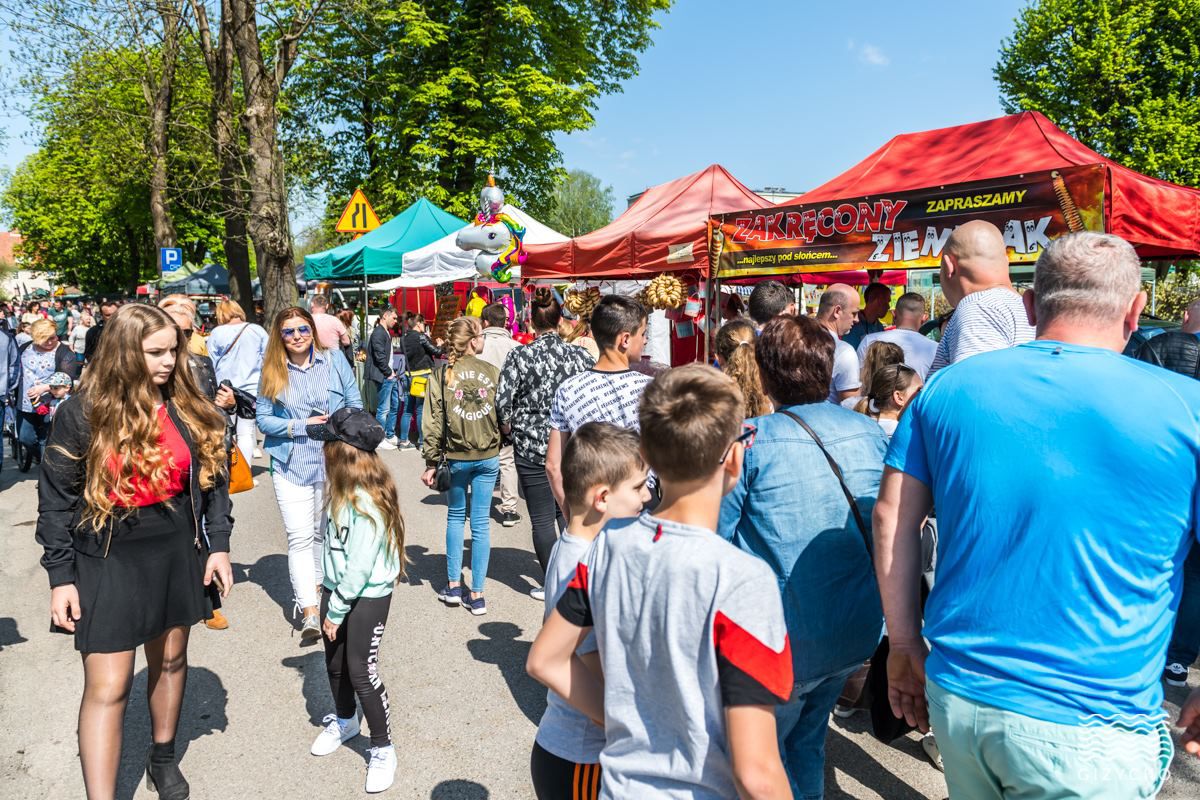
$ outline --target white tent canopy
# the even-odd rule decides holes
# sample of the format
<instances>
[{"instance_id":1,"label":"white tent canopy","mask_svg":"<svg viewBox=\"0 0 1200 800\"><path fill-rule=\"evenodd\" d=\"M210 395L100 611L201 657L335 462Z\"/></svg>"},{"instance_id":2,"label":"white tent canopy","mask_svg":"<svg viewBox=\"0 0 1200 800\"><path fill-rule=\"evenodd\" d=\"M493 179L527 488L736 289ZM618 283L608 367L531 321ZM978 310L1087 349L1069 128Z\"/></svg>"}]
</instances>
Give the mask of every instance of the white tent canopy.
<instances>
[{"instance_id":1,"label":"white tent canopy","mask_svg":"<svg viewBox=\"0 0 1200 800\"><path fill-rule=\"evenodd\" d=\"M465 251L456 246L457 230L423 247L404 254L402 263L403 273L400 277L368 285L371 290L388 291L400 288L417 288L455 281L470 280L478 275L474 263L478 251ZM567 241L567 237L553 230L512 205L506 204L501 210L526 228L524 244L549 244ZM513 268L513 280L520 279L520 268Z\"/></svg>"}]
</instances>

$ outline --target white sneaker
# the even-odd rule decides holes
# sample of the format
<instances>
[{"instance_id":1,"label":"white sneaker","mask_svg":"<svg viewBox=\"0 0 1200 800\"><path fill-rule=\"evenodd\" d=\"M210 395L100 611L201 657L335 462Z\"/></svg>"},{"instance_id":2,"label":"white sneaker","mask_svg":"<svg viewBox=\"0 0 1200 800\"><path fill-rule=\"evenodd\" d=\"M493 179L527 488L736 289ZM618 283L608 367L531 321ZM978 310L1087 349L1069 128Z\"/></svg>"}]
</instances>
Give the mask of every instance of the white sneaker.
<instances>
[{"instance_id":1,"label":"white sneaker","mask_svg":"<svg viewBox=\"0 0 1200 800\"><path fill-rule=\"evenodd\" d=\"M531 589L529 593L530 597L535 600L543 603L545 599L545 592L544 587L536 587Z\"/></svg>"},{"instance_id":2,"label":"white sneaker","mask_svg":"<svg viewBox=\"0 0 1200 800\"><path fill-rule=\"evenodd\" d=\"M380 443L377 448L379 450L396 450L397 446L389 439L385 437Z\"/></svg>"},{"instance_id":3,"label":"white sneaker","mask_svg":"<svg viewBox=\"0 0 1200 800\"><path fill-rule=\"evenodd\" d=\"M385 791L393 784L397 765L397 757L393 746L370 748L370 759L367 770L365 789L366 793L376 793Z\"/></svg>"},{"instance_id":4,"label":"white sneaker","mask_svg":"<svg viewBox=\"0 0 1200 800\"><path fill-rule=\"evenodd\" d=\"M255 447L253 451L253 459L263 459L264 455L263 451L259 448Z\"/></svg>"},{"instance_id":5,"label":"white sneaker","mask_svg":"<svg viewBox=\"0 0 1200 800\"><path fill-rule=\"evenodd\" d=\"M325 728L314 741L310 750L311 754L315 756L324 756L334 753L343 743L359 734L360 724L357 715L349 720L340 720L336 714L330 714L323 717L323 722L327 723Z\"/></svg>"},{"instance_id":6,"label":"white sneaker","mask_svg":"<svg viewBox=\"0 0 1200 800\"><path fill-rule=\"evenodd\" d=\"M922 749L933 765L937 769L944 772L943 761L934 734L931 732L923 735L921 742Z\"/></svg>"}]
</instances>

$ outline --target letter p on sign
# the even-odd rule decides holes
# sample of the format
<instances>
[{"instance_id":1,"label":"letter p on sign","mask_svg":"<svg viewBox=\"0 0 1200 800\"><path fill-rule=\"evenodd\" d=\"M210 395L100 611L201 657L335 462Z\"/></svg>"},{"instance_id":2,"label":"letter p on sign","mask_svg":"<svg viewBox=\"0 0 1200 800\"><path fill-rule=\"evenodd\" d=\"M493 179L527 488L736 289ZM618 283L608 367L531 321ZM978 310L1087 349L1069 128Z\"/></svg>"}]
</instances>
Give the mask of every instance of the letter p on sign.
<instances>
[{"instance_id":1,"label":"letter p on sign","mask_svg":"<svg viewBox=\"0 0 1200 800\"><path fill-rule=\"evenodd\" d=\"M161 273L165 275L174 273L180 269L183 264L181 248L160 248L160 263Z\"/></svg>"}]
</instances>

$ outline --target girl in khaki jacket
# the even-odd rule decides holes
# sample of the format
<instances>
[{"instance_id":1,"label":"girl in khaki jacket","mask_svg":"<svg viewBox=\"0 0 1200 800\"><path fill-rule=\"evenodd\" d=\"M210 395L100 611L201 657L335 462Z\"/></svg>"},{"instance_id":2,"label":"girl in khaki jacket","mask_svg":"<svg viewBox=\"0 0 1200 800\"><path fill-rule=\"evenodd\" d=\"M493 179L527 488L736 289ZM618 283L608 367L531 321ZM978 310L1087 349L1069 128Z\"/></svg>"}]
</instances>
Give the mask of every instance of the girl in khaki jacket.
<instances>
[{"instance_id":1,"label":"girl in khaki jacket","mask_svg":"<svg viewBox=\"0 0 1200 800\"><path fill-rule=\"evenodd\" d=\"M451 483L448 493L446 540L448 584L438 596L447 606L463 606L476 615L487 614L483 593L490 551L490 505L499 470L500 435L495 401L500 370L477 357L483 346L482 330L478 318L462 316L449 325L447 348L448 365L445 369L435 372L426 393L423 420L425 470L422 481L432 488L437 465L444 460L450 469ZM472 544L470 592L464 592L461 583L464 524L470 488Z\"/></svg>"}]
</instances>

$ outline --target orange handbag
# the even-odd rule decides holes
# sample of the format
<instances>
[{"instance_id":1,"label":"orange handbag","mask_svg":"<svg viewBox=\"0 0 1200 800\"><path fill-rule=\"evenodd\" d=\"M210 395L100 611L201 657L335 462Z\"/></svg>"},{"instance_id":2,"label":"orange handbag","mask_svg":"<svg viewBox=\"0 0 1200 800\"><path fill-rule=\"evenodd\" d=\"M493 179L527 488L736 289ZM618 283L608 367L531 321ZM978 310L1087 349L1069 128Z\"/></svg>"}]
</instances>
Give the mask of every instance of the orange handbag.
<instances>
[{"instance_id":1,"label":"orange handbag","mask_svg":"<svg viewBox=\"0 0 1200 800\"><path fill-rule=\"evenodd\" d=\"M229 485L228 490L230 494L234 494L252 489L254 485L250 467L241 452L239 446L231 447L229 467Z\"/></svg>"}]
</instances>

